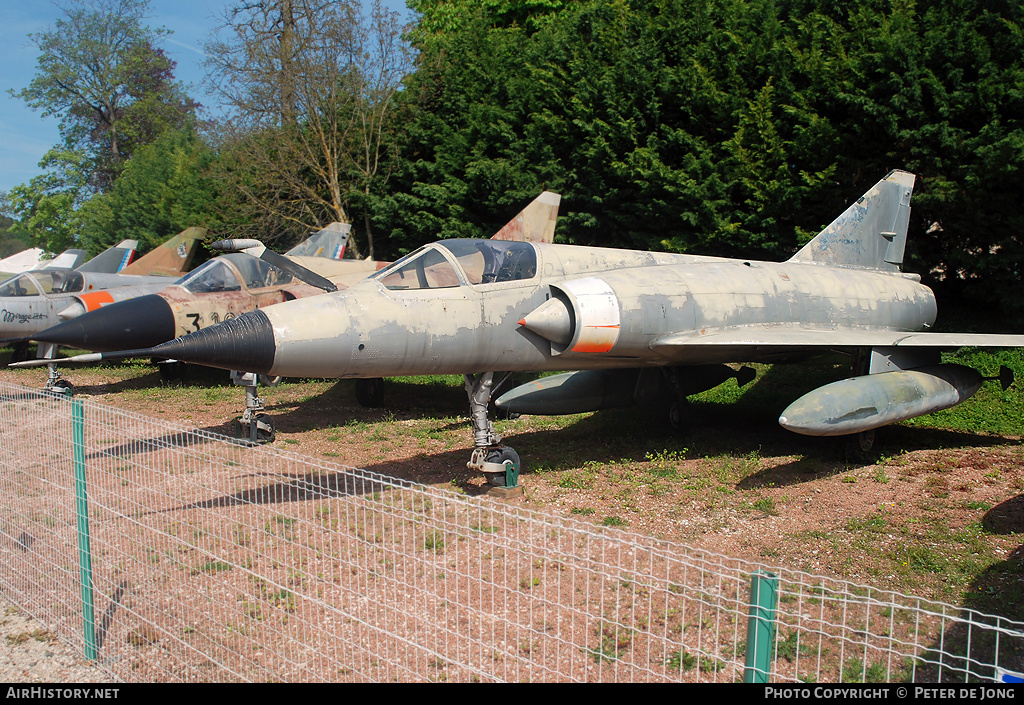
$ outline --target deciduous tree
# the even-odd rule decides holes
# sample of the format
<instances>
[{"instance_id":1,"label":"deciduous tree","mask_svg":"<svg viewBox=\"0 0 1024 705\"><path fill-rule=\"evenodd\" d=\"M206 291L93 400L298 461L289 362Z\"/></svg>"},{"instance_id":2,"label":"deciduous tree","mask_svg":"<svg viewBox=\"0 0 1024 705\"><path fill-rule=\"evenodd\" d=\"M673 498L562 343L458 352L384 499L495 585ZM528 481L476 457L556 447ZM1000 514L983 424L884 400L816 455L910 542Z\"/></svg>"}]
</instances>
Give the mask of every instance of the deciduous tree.
<instances>
[{"instance_id":1,"label":"deciduous tree","mask_svg":"<svg viewBox=\"0 0 1024 705\"><path fill-rule=\"evenodd\" d=\"M29 36L40 51L36 75L28 87L12 93L46 116L58 115L65 149L75 150L88 158L89 185L96 193L109 189L136 147L150 142L164 130L179 127L193 117L197 106L173 79L174 63L155 45L168 30L149 28L142 23L149 0L81 0L60 6L62 15L50 30Z\"/></svg>"},{"instance_id":2,"label":"deciduous tree","mask_svg":"<svg viewBox=\"0 0 1024 705\"><path fill-rule=\"evenodd\" d=\"M409 65L397 17L375 2L369 17L364 17L360 3L349 0L247 0L234 4L222 15L223 25L207 46L209 81L233 110L222 149L221 170L228 188L227 197L245 203L266 240L283 230L298 235L332 221L349 222L348 200L357 194L365 200L374 180L380 178L388 158L388 134L393 98ZM372 235L367 228L362 243L356 234L353 244L357 253L363 244L368 255L374 255Z\"/></svg>"}]
</instances>

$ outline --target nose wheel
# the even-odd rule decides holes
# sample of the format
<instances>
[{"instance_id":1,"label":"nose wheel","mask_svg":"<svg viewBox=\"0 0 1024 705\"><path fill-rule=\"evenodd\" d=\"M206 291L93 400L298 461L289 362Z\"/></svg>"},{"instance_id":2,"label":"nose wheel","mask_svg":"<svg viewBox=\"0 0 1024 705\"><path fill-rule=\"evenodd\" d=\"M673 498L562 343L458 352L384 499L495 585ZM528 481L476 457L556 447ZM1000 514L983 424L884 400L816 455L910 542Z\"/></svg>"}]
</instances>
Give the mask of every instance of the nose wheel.
<instances>
[{"instance_id":1,"label":"nose wheel","mask_svg":"<svg viewBox=\"0 0 1024 705\"><path fill-rule=\"evenodd\" d=\"M258 414L246 420L245 415L236 421L236 435L242 438L246 438L256 444L261 444L272 443L276 437L276 426L273 418L266 414Z\"/></svg>"},{"instance_id":2,"label":"nose wheel","mask_svg":"<svg viewBox=\"0 0 1024 705\"><path fill-rule=\"evenodd\" d=\"M64 395L70 398L74 393L74 387L72 383L64 379L56 379L52 385L48 383L46 387L46 391L56 394Z\"/></svg>"}]
</instances>

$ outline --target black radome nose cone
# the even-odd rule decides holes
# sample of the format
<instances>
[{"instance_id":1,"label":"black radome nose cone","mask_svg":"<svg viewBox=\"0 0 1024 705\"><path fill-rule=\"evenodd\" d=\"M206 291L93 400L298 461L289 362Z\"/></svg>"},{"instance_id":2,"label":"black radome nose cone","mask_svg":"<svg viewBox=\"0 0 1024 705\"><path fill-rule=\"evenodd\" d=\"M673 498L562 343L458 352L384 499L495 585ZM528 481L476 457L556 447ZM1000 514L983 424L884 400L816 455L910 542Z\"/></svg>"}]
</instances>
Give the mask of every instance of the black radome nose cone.
<instances>
[{"instance_id":1,"label":"black radome nose cone","mask_svg":"<svg viewBox=\"0 0 1024 705\"><path fill-rule=\"evenodd\" d=\"M112 303L42 331L33 338L38 341L98 352L106 352L154 346L174 338L175 334L174 316L170 306L166 300L156 295L147 295L123 301Z\"/></svg>"},{"instance_id":2,"label":"black radome nose cone","mask_svg":"<svg viewBox=\"0 0 1024 705\"><path fill-rule=\"evenodd\" d=\"M270 372L273 365L276 349L273 328L264 311L256 310L157 346L150 350L154 356L183 361L218 368L265 374Z\"/></svg>"}]
</instances>

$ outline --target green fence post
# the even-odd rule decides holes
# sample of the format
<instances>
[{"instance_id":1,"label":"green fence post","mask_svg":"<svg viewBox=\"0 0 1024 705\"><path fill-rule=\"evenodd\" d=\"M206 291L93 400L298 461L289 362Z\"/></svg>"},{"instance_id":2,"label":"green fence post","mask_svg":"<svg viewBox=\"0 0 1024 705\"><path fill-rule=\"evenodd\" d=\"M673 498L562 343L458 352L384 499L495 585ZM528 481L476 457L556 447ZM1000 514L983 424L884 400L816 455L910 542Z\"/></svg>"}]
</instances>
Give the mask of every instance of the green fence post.
<instances>
[{"instance_id":1,"label":"green fence post","mask_svg":"<svg viewBox=\"0 0 1024 705\"><path fill-rule=\"evenodd\" d=\"M83 615L85 654L87 659L93 660L97 659L96 631L95 627L89 522L86 486L83 406L81 399L72 399L72 430L74 453L75 495L78 535L78 544Z\"/></svg>"},{"instance_id":2,"label":"green fence post","mask_svg":"<svg viewBox=\"0 0 1024 705\"><path fill-rule=\"evenodd\" d=\"M778 576L765 571L757 571L752 574L746 649L746 656L744 678L744 683L769 683L771 660L775 634L775 614L777 602Z\"/></svg>"}]
</instances>

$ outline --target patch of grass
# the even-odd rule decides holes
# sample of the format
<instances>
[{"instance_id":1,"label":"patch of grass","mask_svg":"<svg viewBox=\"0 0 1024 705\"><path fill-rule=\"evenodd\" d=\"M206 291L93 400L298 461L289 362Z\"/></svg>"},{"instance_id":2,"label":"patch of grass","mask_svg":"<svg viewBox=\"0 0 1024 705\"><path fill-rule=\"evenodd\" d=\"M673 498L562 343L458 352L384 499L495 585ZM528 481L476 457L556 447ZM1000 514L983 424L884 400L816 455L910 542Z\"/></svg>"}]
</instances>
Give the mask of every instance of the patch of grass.
<instances>
[{"instance_id":1,"label":"patch of grass","mask_svg":"<svg viewBox=\"0 0 1024 705\"><path fill-rule=\"evenodd\" d=\"M22 632L15 634L10 634L6 636L6 640L7 644L12 646L19 645L31 640L42 642L48 642L53 641L57 638L53 633L48 630L42 628L38 628L30 632Z\"/></svg>"},{"instance_id":2,"label":"patch of grass","mask_svg":"<svg viewBox=\"0 0 1024 705\"><path fill-rule=\"evenodd\" d=\"M680 473L679 466L684 460L688 449L684 448L679 450L660 450L656 452L646 452L645 457L649 464L647 472L656 478L669 479L674 479L678 478Z\"/></svg>"},{"instance_id":3,"label":"patch of grass","mask_svg":"<svg viewBox=\"0 0 1024 705\"><path fill-rule=\"evenodd\" d=\"M726 665L725 661L711 657L705 657L700 660L700 665L699 667L702 672L709 673L716 673L724 669Z\"/></svg>"},{"instance_id":4,"label":"patch of grass","mask_svg":"<svg viewBox=\"0 0 1024 705\"><path fill-rule=\"evenodd\" d=\"M865 664L861 659L851 658L844 665L842 670L841 681L845 683L882 683L887 682L888 678L887 666L883 663Z\"/></svg>"},{"instance_id":5,"label":"patch of grass","mask_svg":"<svg viewBox=\"0 0 1024 705\"><path fill-rule=\"evenodd\" d=\"M696 658L684 650L674 652L665 660L664 664L669 670L679 672L686 672L692 670L696 664Z\"/></svg>"},{"instance_id":6,"label":"patch of grass","mask_svg":"<svg viewBox=\"0 0 1024 705\"><path fill-rule=\"evenodd\" d=\"M815 656L818 652L817 644L812 643L808 643L809 636L805 634L803 639L800 638L800 630L794 629L787 634L787 638L776 643L776 657L792 662L796 660L798 655L802 657L807 656Z\"/></svg>"},{"instance_id":7,"label":"patch of grass","mask_svg":"<svg viewBox=\"0 0 1024 705\"><path fill-rule=\"evenodd\" d=\"M434 530L427 534L425 538L424 545L425 549L437 553L444 553L446 544L444 535L442 532Z\"/></svg>"},{"instance_id":8,"label":"patch of grass","mask_svg":"<svg viewBox=\"0 0 1024 705\"><path fill-rule=\"evenodd\" d=\"M575 470L565 471L559 480L558 486L567 489L589 489L593 488L596 480L596 472L591 468L585 467Z\"/></svg>"},{"instance_id":9,"label":"patch of grass","mask_svg":"<svg viewBox=\"0 0 1024 705\"><path fill-rule=\"evenodd\" d=\"M540 585L541 582L539 577L534 576L532 577L527 577L522 579L519 584L520 588L524 590L529 590Z\"/></svg>"},{"instance_id":10,"label":"patch of grass","mask_svg":"<svg viewBox=\"0 0 1024 705\"><path fill-rule=\"evenodd\" d=\"M981 511L987 511L991 509L993 505L988 502L976 500L969 500L962 503L962 506L966 509Z\"/></svg>"},{"instance_id":11,"label":"patch of grass","mask_svg":"<svg viewBox=\"0 0 1024 705\"><path fill-rule=\"evenodd\" d=\"M631 645L633 637L633 631L626 628L612 623L600 622L596 628L596 635L599 639L598 649L586 649L587 653L597 662L606 661L617 661Z\"/></svg>"},{"instance_id":12,"label":"patch of grass","mask_svg":"<svg viewBox=\"0 0 1024 705\"><path fill-rule=\"evenodd\" d=\"M264 528L267 533L273 534L276 532L286 534L292 530L298 521L296 518L288 517L282 514L277 514L272 519L267 521Z\"/></svg>"},{"instance_id":13,"label":"patch of grass","mask_svg":"<svg viewBox=\"0 0 1024 705\"><path fill-rule=\"evenodd\" d=\"M753 502L753 508L769 515L776 516L780 513L776 507L774 499L770 497L761 497Z\"/></svg>"},{"instance_id":14,"label":"patch of grass","mask_svg":"<svg viewBox=\"0 0 1024 705\"><path fill-rule=\"evenodd\" d=\"M924 546L911 546L906 551L906 560L911 570L936 574L941 573L945 570L948 564L947 560L943 555L932 549Z\"/></svg>"},{"instance_id":15,"label":"patch of grass","mask_svg":"<svg viewBox=\"0 0 1024 705\"><path fill-rule=\"evenodd\" d=\"M216 561L212 560L198 566L194 572L197 573L214 573L233 570L233 565L222 561Z\"/></svg>"}]
</instances>

